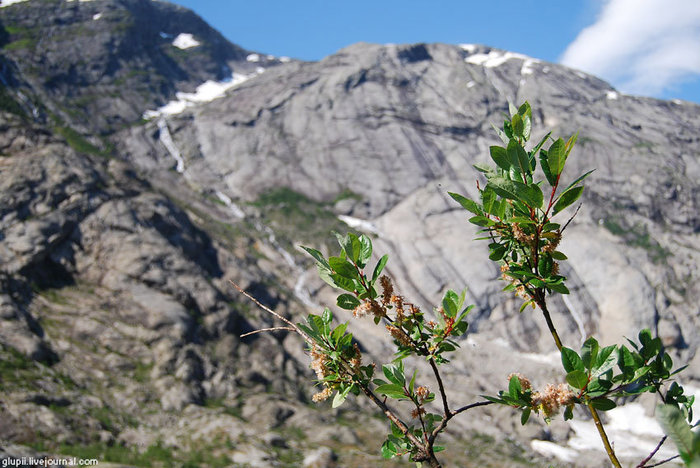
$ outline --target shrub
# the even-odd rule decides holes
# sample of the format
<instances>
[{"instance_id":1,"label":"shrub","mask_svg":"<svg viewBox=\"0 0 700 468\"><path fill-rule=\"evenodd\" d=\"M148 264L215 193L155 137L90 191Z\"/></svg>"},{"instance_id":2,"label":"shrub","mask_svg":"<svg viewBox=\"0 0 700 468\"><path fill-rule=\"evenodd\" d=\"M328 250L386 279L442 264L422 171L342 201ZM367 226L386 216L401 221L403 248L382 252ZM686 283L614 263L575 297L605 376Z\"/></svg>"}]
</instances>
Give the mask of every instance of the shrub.
<instances>
[{"instance_id":1,"label":"shrub","mask_svg":"<svg viewBox=\"0 0 700 468\"><path fill-rule=\"evenodd\" d=\"M490 146L490 155L496 166L475 165L485 178L486 184L477 182L480 199L474 200L450 192L452 198L473 215L468 221L480 228L483 239L489 242L489 259L499 264L506 289L522 299L521 313L531 307L543 314L562 363L562 382L536 391L525 376L515 373L510 376L508 388L469 405L453 408L439 368L449 363L448 356L459 348L458 338L467 332L467 318L472 306L465 305L465 294L448 290L434 313L428 314L396 293L390 279L381 274L389 258L385 254L369 269L373 251L371 239L364 235L336 235L340 249L339 255L326 258L316 249L303 247L315 260L321 279L342 292L337 297L337 307L352 311L356 318L367 316L385 327L396 348L392 363L383 364L379 373L374 363L363 363L361 352L348 330L348 322L333 326L333 315L327 307L321 315L310 314L304 324L295 324L258 303L264 309L286 323L285 329L297 333L306 342L320 389L312 398L317 402L332 398L332 407L341 406L350 393L365 396L377 406L390 422L390 432L381 448L384 458L406 455L413 461L435 467L441 466L436 454L442 449L435 441L451 419L469 410L492 404L507 405L520 412L522 425L534 412L548 421L561 411L565 420L573 418L577 404L591 414L611 464L621 467L598 413L614 409L621 398L648 392L658 394L664 405L676 411L663 426L674 428L673 436L686 462L698 458L692 452L698 445L687 426L692 417L693 400L673 378L682 368L674 370L671 358L665 351L659 338L646 329L639 332L637 341L628 340L628 345L601 346L594 337L589 337L578 351L564 346L554 325L547 304L550 295L569 293L564 276L560 274L559 263L568 259L558 248L563 234L576 212L562 225L559 216L578 201L584 189L583 182L594 170L586 172L564 187L560 183L565 165L578 136L554 139L549 133L531 149L525 149L531 133L531 108L527 102L517 109L511 106L511 115L498 132L504 146ZM417 383L417 371L409 372L404 365L404 358L414 355L426 360L432 371L437 393ZM387 398L401 402L411 409L412 421L405 421L386 403ZM440 413L430 412L427 403L438 399ZM643 467L656 450L637 466Z\"/></svg>"}]
</instances>

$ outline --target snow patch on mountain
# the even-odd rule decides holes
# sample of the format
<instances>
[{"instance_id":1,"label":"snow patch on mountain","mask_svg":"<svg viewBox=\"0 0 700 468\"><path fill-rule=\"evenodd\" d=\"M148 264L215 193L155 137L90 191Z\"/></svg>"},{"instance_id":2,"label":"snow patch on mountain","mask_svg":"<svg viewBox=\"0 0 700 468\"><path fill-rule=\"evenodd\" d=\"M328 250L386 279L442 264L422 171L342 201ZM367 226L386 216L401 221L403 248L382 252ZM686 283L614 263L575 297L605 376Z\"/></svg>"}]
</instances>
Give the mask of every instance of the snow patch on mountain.
<instances>
[{"instance_id":1,"label":"snow patch on mountain","mask_svg":"<svg viewBox=\"0 0 700 468\"><path fill-rule=\"evenodd\" d=\"M147 110L142 117L147 120L159 117L165 115L173 115L181 113L186 109L200 103L209 102L224 96L227 91L255 76L259 75L266 70L259 66L253 74L246 75L233 73L229 79L222 81L218 81L209 80L198 86L194 93L188 93L180 92L176 93L177 100L170 101L165 105L156 110Z\"/></svg>"},{"instance_id":2,"label":"snow patch on mountain","mask_svg":"<svg viewBox=\"0 0 700 468\"><path fill-rule=\"evenodd\" d=\"M484 53L473 54L465 58L465 62L472 64L479 65L489 68L497 67L512 59L518 59L524 61L521 71L522 74L532 74L532 65L540 61L525 55L512 52L508 52L493 50L486 54ZM462 47L465 51L466 50L463 45Z\"/></svg>"},{"instance_id":3,"label":"snow patch on mountain","mask_svg":"<svg viewBox=\"0 0 700 468\"><path fill-rule=\"evenodd\" d=\"M195 47L200 45L200 42L196 40L192 34L188 33L181 33L173 40L172 45L183 50Z\"/></svg>"},{"instance_id":4,"label":"snow patch on mountain","mask_svg":"<svg viewBox=\"0 0 700 468\"><path fill-rule=\"evenodd\" d=\"M29 0L1 0L0 3L0 8L3 8L11 5L17 3L28 1Z\"/></svg>"},{"instance_id":5,"label":"snow patch on mountain","mask_svg":"<svg viewBox=\"0 0 700 468\"><path fill-rule=\"evenodd\" d=\"M338 219L346 224L350 227L357 230L374 234L379 234L379 230L374 224L369 221L345 215L339 215Z\"/></svg>"}]
</instances>

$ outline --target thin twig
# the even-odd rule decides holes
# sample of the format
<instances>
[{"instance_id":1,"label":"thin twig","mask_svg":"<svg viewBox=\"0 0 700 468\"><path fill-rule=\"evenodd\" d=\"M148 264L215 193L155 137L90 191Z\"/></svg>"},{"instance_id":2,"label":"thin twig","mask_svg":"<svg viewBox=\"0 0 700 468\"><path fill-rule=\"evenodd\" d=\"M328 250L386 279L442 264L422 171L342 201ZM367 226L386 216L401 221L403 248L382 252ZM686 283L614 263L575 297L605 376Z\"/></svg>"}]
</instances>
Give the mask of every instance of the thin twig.
<instances>
[{"instance_id":1,"label":"thin twig","mask_svg":"<svg viewBox=\"0 0 700 468\"><path fill-rule=\"evenodd\" d=\"M260 329L240 335L239 337L242 338L263 332L280 331L280 330L289 331L295 332L296 330L294 328L290 327L274 327L270 328L266 328Z\"/></svg>"},{"instance_id":2,"label":"thin twig","mask_svg":"<svg viewBox=\"0 0 700 468\"><path fill-rule=\"evenodd\" d=\"M493 404L493 402L489 401L485 401L481 402L478 402L467 405L460 408L447 414L442 420L438 426L434 429L430 436L429 440L431 447L439 433L443 431L447 425L450 419L459 414L470 409L482 406Z\"/></svg>"},{"instance_id":3,"label":"thin twig","mask_svg":"<svg viewBox=\"0 0 700 468\"><path fill-rule=\"evenodd\" d=\"M478 407L482 406L486 406L494 403L490 401L481 401L483 402L478 402L467 405L464 406L456 410L451 413L451 417L453 417L465 411Z\"/></svg>"},{"instance_id":4,"label":"thin twig","mask_svg":"<svg viewBox=\"0 0 700 468\"><path fill-rule=\"evenodd\" d=\"M680 455L676 455L671 457L651 465L646 465L642 468L651 468L656 467L669 462L675 459L680 457Z\"/></svg>"},{"instance_id":5,"label":"thin twig","mask_svg":"<svg viewBox=\"0 0 700 468\"><path fill-rule=\"evenodd\" d=\"M656 454L667 439L666 435L662 437L662 438L653 451L643 460L634 468L644 468L647 462L651 460L655 454Z\"/></svg>"},{"instance_id":6,"label":"thin twig","mask_svg":"<svg viewBox=\"0 0 700 468\"><path fill-rule=\"evenodd\" d=\"M449 415L450 413L447 396L445 390L440 374L434 359L430 358L429 362L436 378L441 396L445 416Z\"/></svg>"},{"instance_id":7,"label":"thin twig","mask_svg":"<svg viewBox=\"0 0 700 468\"><path fill-rule=\"evenodd\" d=\"M232 280L228 280L239 292L245 296L263 310L267 312L281 320L285 323L289 325L293 330L295 332L302 336L307 343L312 343L313 341L310 337L292 322L271 309L260 302L254 297L248 293Z\"/></svg>"},{"instance_id":8,"label":"thin twig","mask_svg":"<svg viewBox=\"0 0 700 468\"><path fill-rule=\"evenodd\" d=\"M574 213L565 224L560 231L560 235L564 231L571 221L572 221L579 211L582 205L583 204L579 204L577 208Z\"/></svg>"}]
</instances>

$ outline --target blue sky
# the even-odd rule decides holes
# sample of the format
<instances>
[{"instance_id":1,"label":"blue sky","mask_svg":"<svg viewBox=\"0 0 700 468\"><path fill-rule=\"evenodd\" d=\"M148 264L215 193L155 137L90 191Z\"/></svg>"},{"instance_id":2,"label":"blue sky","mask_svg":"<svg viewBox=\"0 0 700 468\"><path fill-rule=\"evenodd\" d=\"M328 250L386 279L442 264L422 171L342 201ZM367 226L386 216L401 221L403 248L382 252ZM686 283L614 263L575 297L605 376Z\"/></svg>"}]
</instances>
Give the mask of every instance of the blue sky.
<instances>
[{"instance_id":1,"label":"blue sky","mask_svg":"<svg viewBox=\"0 0 700 468\"><path fill-rule=\"evenodd\" d=\"M468 43L484 44L571 66L601 77L623 92L669 99L682 99L700 103L700 0L583 0L579 1L531 0L468 1L464 0L357 0L350 2L327 0L177 0L173 2L193 10L234 43L253 51L305 60L319 60L354 42L395 43L440 42L453 44Z\"/></svg>"}]
</instances>

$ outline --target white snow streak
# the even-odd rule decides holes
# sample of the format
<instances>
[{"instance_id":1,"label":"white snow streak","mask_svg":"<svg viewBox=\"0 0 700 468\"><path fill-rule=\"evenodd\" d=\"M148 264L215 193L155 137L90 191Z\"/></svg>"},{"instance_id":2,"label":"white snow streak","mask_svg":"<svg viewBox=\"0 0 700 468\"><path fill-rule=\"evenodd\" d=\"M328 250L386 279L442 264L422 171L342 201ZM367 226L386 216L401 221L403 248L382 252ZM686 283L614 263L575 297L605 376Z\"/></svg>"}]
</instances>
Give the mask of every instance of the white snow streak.
<instances>
[{"instance_id":1,"label":"white snow streak","mask_svg":"<svg viewBox=\"0 0 700 468\"><path fill-rule=\"evenodd\" d=\"M199 103L209 102L224 96L226 91L265 71L262 67L258 67L255 73L250 75L245 75L233 73L231 79L225 81L217 82L210 80L197 87L195 93L185 93L179 92L176 94L177 100L168 102L167 104L156 110L148 110L143 114L143 118L148 120L159 117L163 115L173 115L181 113L187 108Z\"/></svg>"},{"instance_id":2,"label":"white snow streak","mask_svg":"<svg viewBox=\"0 0 700 468\"><path fill-rule=\"evenodd\" d=\"M28 0L4 0L0 1L0 8L3 8L16 3L19 3L27 1Z\"/></svg>"},{"instance_id":3,"label":"white snow streak","mask_svg":"<svg viewBox=\"0 0 700 468\"><path fill-rule=\"evenodd\" d=\"M517 59L529 62L526 68L524 65L525 70L528 71L532 64L540 62L539 61L530 57L517 53L492 50L487 54L480 53L471 55L465 58L465 62L490 68L497 67L512 59Z\"/></svg>"},{"instance_id":4,"label":"white snow streak","mask_svg":"<svg viewBox=\"0 0 700 468\"><path fill-rule=\"evenodd\" d=\"M606 98L609 100L617 100L619 96L619 95L617 92L613 91L608 91L606 94Z\"/></svg>"},{"instance_id":5,"label":"white snow streak","mask_svg":"<svg viewBox=\"0 0 700 468\"><path fill-rule=\"evenodd\" d=\"M200 42L196 40L192 34L186 33L181 33L173 40L172 45L183 50L198 46L200 45Z\"/></svg>"},{"instance_id":6,"label":"white snow streak","mask_svg":"<svg viewBox=\"0 0 700 468\"><path fill-rule=\"evenodd\" d=\"M585 340L587 335L585 330L583 318L579 311L575 308L568 295L561 295L563 301L571 314L572 317L577 325L579 332L581 336L581 343Z\"/></svg>"},{"instance_id":7,"label":"white snow streak","mask_svg":"<svg viewBox=\"0 0 700 468\"><path fill-rule=\"evenodd\" d=\"M224 203L231 211L235 217L240 218L245 218L245 213L234 203L233 203L232 199L222 192L216 191L215 193L218 199Z\"/></svg>"},{"instance_id":8,"label":"white snow streak","mask_svg":"<svg viewBox=\"0 0 700 468\"><path fill-rule=\"evenodd\" d=\"M256 63L260 61L260 55L258 54L252 53L254 54L249 54L246 58L247 61L250 62L254 62Z\"/></svg>"},{"instance_id":9,"label":"white snow streak","mask_svg":"<svg viewBox=\"0 0 700 468\"><path fill-rule=\"evenodd\" d=\"M559 444L552 442L540 440L532 440L530 444L533 450L547 457L555 457L566 462L571 462L577 457L577 451L573 449L564 447Z\"/></svg>"},{"instance_id":10,"label":"white snow streak","mask_svg":"<svg viewBox=\"0 0 700 468\"><path fill-rule=\"evenodd\" d=\"M184 173L185 168L184 161L173 140L168 128L167 123L164 118L161 117L158 122L159 134L159 138L170 154L177 162L176 171L179 173Z\"/></svg>"},{"instance_id":11,"label":"white snow streak","mask_svg":"<svg viewBox=\"0 0 700 468\"><path fill-rule=\"evenodd\" d=\"M94 20L98 20L102 17L102 13L98 13L94 15L93 15L92 19Z\"/></svg>"},{"instance_id":12,"label":"white snow streak","mask_svg":"<svg viewBox=\"0 0 700 468\"><path fill-rule=\"evenodd\" d=\"M459 44L459 47L469 53L474 53L474 50L475 52L477 46L474 44Z\"/></svg>"},{"instance_id":13,"label":"white snow streak","mask_svg":"<svg viewBox=\"0 0 700 468\"><path fill-rule=\"evenodd\" d=\"M361 231L367 232L375 234L379 234L378 228L372 223L368 221L353 217L345 215L339 215L337 218L352 228L357 229Z\"/></svg>"}]
</instances>

